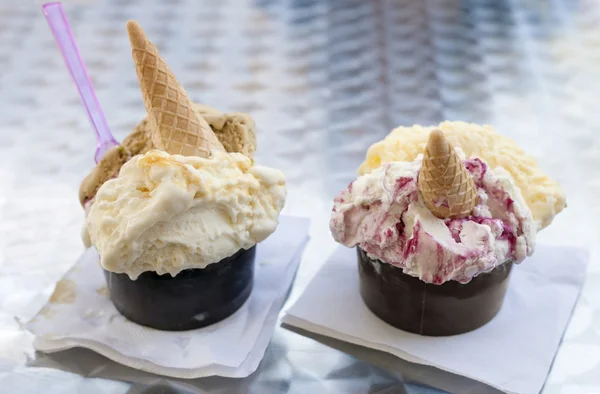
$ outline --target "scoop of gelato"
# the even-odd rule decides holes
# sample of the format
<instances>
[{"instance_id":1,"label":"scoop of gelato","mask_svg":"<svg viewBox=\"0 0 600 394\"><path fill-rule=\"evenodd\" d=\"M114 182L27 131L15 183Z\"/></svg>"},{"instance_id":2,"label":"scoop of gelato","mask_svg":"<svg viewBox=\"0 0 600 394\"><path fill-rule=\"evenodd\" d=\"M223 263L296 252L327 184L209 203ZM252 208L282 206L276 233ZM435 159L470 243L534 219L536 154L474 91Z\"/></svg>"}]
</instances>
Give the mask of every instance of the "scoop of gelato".
<instances>
[{"instance_id":1,"label":"scoop of gelato","mask_svg":"<svg viewBox=\"0 0 600 394\"><path fill-rule=\"evenodd\" d=\"M403 272L429 283L440 284L450 280L467 283L475 276L492 270L497 266L508 261L519 263L534 250L536 226L530 210L509 172L501 167L490 168L486 162L477 158L462 161L477 187L478 201L470 216L458 219L442 219L434 216L425 204L419 191L417 181L422 162L422 154L413 160L388 162L366 173L353 182L335 198L330 221L330 229L336 241L349 247L360 246L370 257L401 268ZM460 157L465 155L457 149Z\"/></svg>"},{"instance_id":2,"label":"scoop of gelato","mask_svg":"<svg viewBox=\"0 0 600 394\"><path fill-rule=\"evenodd\" d=\"M526 153L512 140L496 132L492 127L487 125L483 126L470 123L444 121L439 126L425 127L417 125L410 127L399 127L394 130L383 140L372 145L368 150L366 160L359 168L359 175L367 174L388 163L399 161L413 161L418 155L423 153L431 131L435 129L440 129L451 144L464 152L467 158L474 157L482 158L491 168L503 167L512 177L516 185L521 191L523 196L533 215L539 230L550 224L553 219L566 205L565 196L561 188L557 183L542 172L534 158Z\"/></svg>"},{"instance_id":3,"label":"scoop of gelato","mask_svg":"<svg viewBox=\"0 0 600 394\"><path fill-rule=\"evenodd\" d=\"M107 181L101 186L89 211L83 230L83 239L86 246L95 245L101 257L101 265L108 271L127 274L133 279L146 271L175 275L185 269L205 267L232 255L241 249L248 249L266 238L276 229L279 214L284 204L286 192L284 175L279 170L253 165L249 158L239 153L214 152L209 159L191 156L170 155L164 151L152 150L147 153L136 156L123 165L117 177Z\"/></svg>"},{"instance_id":4,"label":"scoop of gelato","mask_svg":"<svg viewBox=\"0 0 600 394\"><path fill-rule=\"evenodd\" d=\"M87 202L93 199L101 185L108 180L117 176L120 169L126 162L136 155L148 152L153 146L149 136L148 120L144 119L125 139L121 145L113 148L108 151L97 165L83 181L80 186L79 193L80 205L85 206Z\"/></svg>"},{"instance_id":5,"label":"scoop of gelato","mask_svg":"<svg viewBox=\"0 0 600 394\"><path fill-rule=\"evenodd\" d=\"M108 180L117 176L122 166L134 156L145 153L156 148L152 141L150 125L146 116L138 125L125 139L121 145L108 151L100 162L82 182L79 191L80 204L85 207L87 202L93 199L101 185ZM240 152L252 160L256 148L255 123L249 115L244 113L223 113L211 107L205 105L195 104L195 109L207 122L227 152Z\"/></svg>"}]
</instances>

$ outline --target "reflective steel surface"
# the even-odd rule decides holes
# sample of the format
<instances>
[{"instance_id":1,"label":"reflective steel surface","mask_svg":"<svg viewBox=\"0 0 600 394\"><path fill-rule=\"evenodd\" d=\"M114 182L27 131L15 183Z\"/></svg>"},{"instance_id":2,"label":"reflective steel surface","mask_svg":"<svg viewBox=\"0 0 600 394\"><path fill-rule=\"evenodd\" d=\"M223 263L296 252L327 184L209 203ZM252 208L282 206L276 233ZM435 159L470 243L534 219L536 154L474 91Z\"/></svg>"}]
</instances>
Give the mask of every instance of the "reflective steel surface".
<instances>
[{"instance_id":1,"label":"reflective steel surface","mask_svg":"<svg viewBox=\"0 0 600 394\"><path fill-rule=\"evenodd\" d=\"M285 213L312 217L312 240L307 249L289 303L294 301L334 248L327 226L331 197L353 179L368 146L386 135L395 125L416 123L431 124L447 119L491 123L539 158L540 165L564 185L570 206L539 237L540 242L590 247L592 259L586 285L545 387L544 393L600 393L600 196L600 3L592 1L564 0L455 1L451 0L207 1L183 0L66 0L65 6L113 132L121 139L144 115L125 27L126 19L138 19L194 99L221 109L251 112L258 125L258 162L283 169L289 180L289 197ZM9 393L44 392L78 392L345 393L436 393L442 390L465 393L495 392L468 380L398 360L393 357L321 338L317 341L279 327L258 372L242 381L213 378L183 382L142 374L119 366L86 350L75 350L48 356L32 354L31 335L20 330L14 315L25 321L41 307L57 280L83 250L79 235L83 217L77 198L77 186L92 166L95 141L78 97L41 12L41 2L1 0L0 13L0 391Z\"/></svg>"}]
</instances>

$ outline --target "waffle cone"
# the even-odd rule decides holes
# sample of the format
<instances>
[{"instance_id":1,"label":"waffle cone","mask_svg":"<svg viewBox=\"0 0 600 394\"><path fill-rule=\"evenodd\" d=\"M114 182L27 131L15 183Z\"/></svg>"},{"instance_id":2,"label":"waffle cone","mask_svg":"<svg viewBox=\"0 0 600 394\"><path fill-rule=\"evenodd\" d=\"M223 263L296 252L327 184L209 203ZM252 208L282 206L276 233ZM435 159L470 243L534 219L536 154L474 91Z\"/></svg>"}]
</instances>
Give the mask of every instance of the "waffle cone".
<instances>
[{"instance_id":1,"label":"waffle cone","mask_svg":"<svg viewBox=\"0 0 600 394\"><path fill-rule=\"evenodd\" d=\"M474 181L454 149L446 139L440 130L435 130L430 133L429 138L423 158L422 167L418 179L418 187L425 203L435 216L442 218L459 218L469 216L477 202L477 193Z\"/></svg>"},{"instance_id":2,"label":"waffle cone","mask_svg":"<svg viewBox=\"0 0 600 394\"><path fill-rule=\"evenodd\" d=\"M171 154L178 154L190 156L210 157L212 151L224 151L223 145L219 141L204 118L195 111L193 102L189 98L183 87L179 83L165 61L161 57L157 49L150 41L138 23L134 21L128 21L127 28L132 48L132 54L148 117L151 124L151 139L156 148L164 150Z\"/></svg>"}]
</instances>

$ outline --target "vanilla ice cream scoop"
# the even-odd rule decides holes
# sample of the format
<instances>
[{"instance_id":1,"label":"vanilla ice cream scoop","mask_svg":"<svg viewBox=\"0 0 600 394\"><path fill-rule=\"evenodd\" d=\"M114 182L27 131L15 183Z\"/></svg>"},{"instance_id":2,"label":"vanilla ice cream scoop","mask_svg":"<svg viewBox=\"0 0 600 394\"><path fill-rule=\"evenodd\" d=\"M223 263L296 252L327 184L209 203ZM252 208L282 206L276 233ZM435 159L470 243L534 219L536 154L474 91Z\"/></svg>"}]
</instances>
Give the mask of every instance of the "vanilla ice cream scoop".
<instances>
[{"instance_id":1,"label":"vanilla ice cream scoop","mask_svg":"<svg viewBox=\"0 0 600 394\"><path fill-rule=\"evenodd\" d=\"M87 216L83 231L84 243L88 246L94 245L100 254L102 267L109 271L128 274L133 280L146 271L175 275L185 269L206 267L234 254L241 249L248 249L269 236L276 229L279 214L284 204L286 194L284 174L278 170L252 165L251 159L239 153L213 152L210 158L174 155L159 150L152 150L145 154L136 156L123 165L117 177L106 182L101 186Z\"/></svg>"},{"instance_id":2,"label":"vanilla ice cream scoop","mask_svg":"<svg viewBox=\"0 0 600 394\"><path fill-rule=\"evenodd\" d=\"M475 276L492 270L497 266L509 261L518 263L533 252L536 233L536 225L529 208L509 172L502 167L490 168L482 159L474 158L462 162L473 180L477 194L477 202L470 215L466 217L444 219L436 217L426 205L418 185L418 179L422 166L423 155L411 161L393 161L382 165L359 177L335 198L330 221L330 229L336 241L349 247L359 246L370 257L401 268L404 273L418 278L428 283L441 284L452 279L465 284ZM457 148L458 155L464 159L464 153Z\"/></svg>"}]
</instances>

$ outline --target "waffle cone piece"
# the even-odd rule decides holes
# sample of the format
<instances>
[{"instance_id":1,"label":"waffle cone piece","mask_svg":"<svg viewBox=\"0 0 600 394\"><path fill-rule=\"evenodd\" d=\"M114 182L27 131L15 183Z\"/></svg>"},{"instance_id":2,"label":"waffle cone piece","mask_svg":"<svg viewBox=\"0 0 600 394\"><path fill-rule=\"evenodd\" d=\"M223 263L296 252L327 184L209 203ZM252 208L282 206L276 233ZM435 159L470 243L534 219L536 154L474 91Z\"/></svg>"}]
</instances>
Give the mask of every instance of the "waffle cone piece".
<instances>
[{"instance_id":1,"label":"waffle cone piece","mask_svg":"<svg viewBox=\"0 0 600 394\"><path fill-rule=\"evenodd\" d=\"M215 135L204 118L200 116L194 109L194 105L156 48L150 41L138 23L134 21L128 21L127 28L132 49L132 54L145 106L151 126L151 140L155 147L171 154L179 154L187 156L198 156L206 158L210 157L212 151L224 151L224 147Z\"/></svg>"},{"instance_id":2,"label":"waffle cone piece","mask_svg":"<svg viewBox=\"0 0 600 394\"><path fill-rule=\"evenodd\" d=\"M440 130L433 130L430 134L423 158L422 167L418 179L418 187L425 203L435 216L442 218L462 218L470 215L477 201L477 191L473 180L459 156Z\"/></svg>"}]
</instances>

